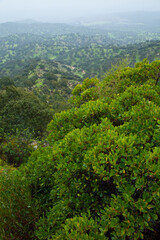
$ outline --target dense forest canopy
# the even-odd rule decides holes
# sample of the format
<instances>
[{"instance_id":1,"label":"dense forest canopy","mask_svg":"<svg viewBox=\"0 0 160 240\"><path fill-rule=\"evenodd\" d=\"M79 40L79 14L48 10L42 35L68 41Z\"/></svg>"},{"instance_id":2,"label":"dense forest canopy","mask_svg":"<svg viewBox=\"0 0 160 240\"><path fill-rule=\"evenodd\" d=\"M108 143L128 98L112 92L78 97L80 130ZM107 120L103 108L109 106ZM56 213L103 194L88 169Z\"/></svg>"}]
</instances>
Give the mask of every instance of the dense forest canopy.
<instances>
[{"instance_id":1,"label":"dense forest canopy","mask_svg":"<svg viewBox=\"0 0 160 240\"><path fill-rule=\"evenodd\" d=\"M39 98L43 102L53 109L53 113L69 108L70 106L67 101L71 94L72 89L85 78L91 78L96 76L102 78L106 71L110 69L111 66L124 59L127 59L128 65L133 67L135 62L143 60L146 56L150 62L159 58L160 51L159 53L160 44L159 40L152 40L160 37L159 33L149 32L139 32L133 31L129 32L113 31L109 31L104 34L94 34L94 31L90 34L78 33L73 33L53 35L48 35L42 34L38 35L29 33L15 34L13 27L14 34L0 38L0 88L2 89L6 86L12 86L19 87L31 92ZM147 40L146 42L136 43L143 40Z\"/></svg>"},{"instance_id":2,"label":"dense forest canopy","mask_svg":"<svg viewBox=\"0 0 160 240\"><path fill-rule=\"evenodd\" d=\"M147 17L143 25L139 25L139 17L136 24L132 24L132 16L128 16L128 21L132 25L124 24L113 24L84 22L76 25L39 23L35 22L8 23L0 24L0 240L29 240L76 239L97 240L101 239L116 240L140 239L153 240L160 238L160 151L160 30L158 24L147 25Z\"/></svg>"},{"instance_id":3,"label":"dense forest canopy","mask_svg":"<svg viewBox=\"0 0 160 240\"><path fill-rule=\"evenodd\" d=\"M0 39L0 77L7 76L15 77L17 75L22 75L27 71L27 67L31 70L32 64L35 64L36 59L40 59L59 62L64 65L70 66L73 73L77 73L81 78L92 77L96 75L100 76L114 64L125 58L129 58L130 64L133 67L135 62L140 61L147 57L151 61L159 58L159 45L160 33L141 32L140 35L136 35L136 32L131 33L127 32L108 32L108 35L89 35L72 33L72 34L49 36L41 36L30 34L11 35Z\"/></svg>"},{"instance_id":4,"label":"dense forest canopy","mask_svg":"<svg viewBox=\"0 0 160 240\"><path fill-rule=\"evenodd\" d=\"M2 239L9 239L11 235L13 239L97 239L159 239L160 185L160 157L160 81L159 77L160 61L149 63L146 59L136 64L134 68L118 66L106 74L102 82L95 78L85 80L74 88L70 102L73 108L55 114L48 127L49 134L46 140L47 145L42 145L32 154L27 163L22 165L17 171L2 164L0 178L1 185L0 226L0 232ZM6 208L10 203L10 209Z\"/></svg>"}]
</instances>

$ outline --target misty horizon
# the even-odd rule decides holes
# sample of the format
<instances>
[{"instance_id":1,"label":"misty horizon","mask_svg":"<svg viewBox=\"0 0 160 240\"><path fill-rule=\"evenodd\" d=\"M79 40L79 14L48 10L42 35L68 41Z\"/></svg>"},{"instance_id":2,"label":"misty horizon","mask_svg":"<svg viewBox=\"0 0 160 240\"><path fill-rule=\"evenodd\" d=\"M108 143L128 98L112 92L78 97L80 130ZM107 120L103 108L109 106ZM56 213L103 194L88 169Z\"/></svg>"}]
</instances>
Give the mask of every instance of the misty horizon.
<instances>
[{"instance_id":1,"label":"misty horizon","mask_svg":"<svg viewBox=\"0 0 160 240\"><path fill-rule=\"evenodd\" d=\"M132 20L134 21L130 24L135 24L138 20L140 24L142 22L139 20L146 20L149 22L153 20L153 19L158 21L155 23L158 25L160 25L160 11L132 11L128 12L114 12L110 13L93 15L80 17L74 18L55 19L50 20L44 19L45 20L33 18L24 18L15 20L1 21L0 20L0 24L11 23L33 24L40 23L52 23L69 24L73 25L72 24L84 25L83 24L87 26L87 24L95 24L93 23L100 24L98 23L102 24L104 20L105 25L107 23L119 23L119 21L122 21L124 24L128 22L129 24L128 20ZM148 20L146 17L148 17L149 16Z\"/></svg>"},{"instance_id":2,"label":"misty horizon","mask_svg":"<svg viewBox=\"0 0 160 240\"><path fill-rule=\"evenodd\" d=\"M131 1L125 0L112 0L112 2L105 0L81 0L81 2L77 2L72 0L64 1L66 0L60 0L57 2L53 0L45 0L45 2L41 0L34 0L34 2L31 0L13 0L15 1L7 0L0 0L0 23L22 21L30 19L35 21L42 22L47 22L56 23L60 22L67 23L78 21L81 19L106 17L109 16L135 12L137 13L146 12L144 13L151 12L160 12L160 0L152 0L152 3L148 0L129 0Z\"/></svg>"}]
</instances>

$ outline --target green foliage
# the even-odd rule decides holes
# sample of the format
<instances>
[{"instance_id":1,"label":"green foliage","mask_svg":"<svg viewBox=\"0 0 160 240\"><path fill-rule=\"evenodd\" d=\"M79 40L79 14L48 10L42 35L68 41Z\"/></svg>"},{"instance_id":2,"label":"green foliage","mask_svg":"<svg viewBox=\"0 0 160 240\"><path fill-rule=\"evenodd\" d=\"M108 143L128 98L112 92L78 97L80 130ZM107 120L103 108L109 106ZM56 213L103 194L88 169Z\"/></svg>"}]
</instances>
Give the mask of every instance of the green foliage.
<instances>
[{"instance_id":1,"label":"green foliage","mask_svg":"<svg viewBox=\"0 0 160 240\"><path fill-rule=\"evenodd\" d=\"M31 133L36 136L41 135L45 132L46 126L51 119L53 114L53 113L49 107L45 104L37 97L32 93L28 91L26 91L21 88L17 88L13 86L9 86L11 87L8 87L4 90L0 91L0 117L1 115L0 121L1 127L5 133L13 133L15 134L17 128L21 131L28 129L30 133Z\"/></svg>"},{"instance_id":2,"label":"green foliage","mask_svg":"<svg viewBox=\"0 0 160 240\"><path fill-rule=\"evenodd\" d=\"M40 205L41 216L36 226L35 234L39 240L52 239L134 239L143 239L147 237L147 231L153 231L158 237L157 227L159 223L160 201L160 96L160 86L156 82L157 74L159 73L160 61L156 61L150 64L146 59L132 68L117 69L114 73L110 74L99 84L96 79L85 80L84 84L77 86L73 92L75 96L73 103L78 107L56 114L48 126L49 134L47 139L49 146L41 148L33 153L27 165L21 168L22 173L27 177L34 198ZM93 89L92 96L97 92L97 98L77 98L90 89ZM92 81L95 85L89 88Z\"/></svg>"},{"instance_id":3,"label":"green foliage","mask_svg":"<svg viewBox=\"0 0 160 240\"><path fill-rule=\"evenodd\" d=\"M28 180L28 183L31 187L31 192L33 197L37 199L40 204L40 210L41 212L45 212L49 207L51 203L50 198L50 192L54 186L54 177L53 177L55 170L55 166L53 165L52 156L52 148L48 147L40 147L35 151L33 152L27 165L23 165L19 168L24 176L25 174Z\"/></svg>"},{"instance_id":4,"label":"green foliage","mask_svg":"<svg viewBox=\"0 0 160 240\"><path fill-rule=\"evenodd\" d=\"M4 77L0 79L0 89L2 89L8 86L14 86L15 85L13 80L7 77Z\"/></svg>"},{"instance_id":5,"label":"green foliage","mask_svg":"<svg viewBox=\"0 0 160 240\"><path fill-rule=\"evenodd\" d=\"M52 121L50 122L48 126L48 130L50 133L48 137L48 140L52 142L56 140L62 139L67 133L76 128L81 128L85 126L89 126L95 123L99 124L104 116L110 115L107 100L102 101L98 99L98 100L94 101L90 101L85 104L80 107L82 108L73 108L67 111L63 111L62 113L55 114Z\"/></svg>"},{"instance_id":6,"label":"green foliage","mask_svg":"<svg viewBox=\"0 0 160 240\"><path fill-rule=\"evenodd\" d=\"M148 33L135 30L128 32L127 27L121 32L118 25L118 31L86 28L55 24L44 24L16 25L8 23L0 26L1 33L5 35L11 33L28 31L26 34L8 36L0 39L0 164L0 239L38 239L42 240L61 239L147 239L148 233L154 232L158 240L160 190L160 171L159 167L160 145L160 61L155 61L150 64L148 60L139 61L146 57L151 61L159 58L160 41L149 41L153 39L159 39L159 33ZM47 139L37 150L32 153L32 138L42 137L46 131L46 127L49 122ZM103 81L99 82L95 76L102 77L106 70ZM109 70L111 66L118 62L122 63ZM51 122L53 113L67 110L60 113L55 114ZM150 40L146 42L139 43L140 40ZM67 101L73 91L69 103ZM87 78L81 83L81 78ZM18 172L13 167L18 167ZM7 163L12 165L10 168Z\"/></svg>"},{"instance_id":7,"label":"green foliage","mask_svg":"<svg viewBox=\"0 0 160 240\"><path fill-rule=\"evenodd\" d=\"M98 34L95 35L96 29L85 28L85 35L74 33L59 35L60 34L52 36L44 33L46 29L36 34L38 25L34 30L34 34L10 34L12 35L0 39L0 77L8 76L15 78L17 86L33 86L36 80L40 77L45 76L43 73L48 71L60 76L65 71L60 71L60 68L64 70L64 65L66 66L65 79L69 74L71 79L93 77L97 76L100 77L105 73L106 69L109 70L112 64L116 64L123 59L128 58L130 62L130 66L133 66L135 62L140 61L146 57L151 61L159 59L159 53L160 43L158 40L160 37L160 33L147 33L146 31L140 32L137 29L133 31L128 30L124 32L118 30L112 32L110 28L108 31L98 29ZM40 68L41 72L37 71L37 64ZM57 64L58 61L58 67L52 66ZM74 27L74 31L76 30L78 26ZM54 34L57 28L58 27L54 28ZM32 25L27 25L30 29ZM61 26L60 31L65 26ZM93 33L90 35L90 31ZM70 66L70 72L68 66ZM36 63L38 59L38 64ZM18 81L18 76L20 77Z\"/></svg>"},{"instance_id":8,"label":"green foliage","mask_svg":"<svg viewBox=\"0 0 160 240\"><path fill-rule=\"evenodd\" d=\"M156 79L155 80L156 83L157 75L160 70L159 62L158 60L153 62L154 63L149 64L149 61L146 59L145 58L142 62L138 63L135 64L135 69L129 68L124 69L123 74L122 73L121 78L126 77L124 78L129 78L134 85L134 83L138 84L142 84L148 80L152 79Z\"/></svg>"},{"instance_id":9,"label":"green foliage","mask_svg":"<svg viewBox=\"0 0 160 240\"><path fill-rule=\"evenodd\" d=\"M11 239L12 240L22 240L37 239L33 235L34 224L37 219L38 215L36 209L33 205L27 184L25 179L14 170L11 171L5 167L0 167L0 192L1 190L0 199L0 239L7 240Z\"/></svg>"},{"instance_id":10,"label":"green foliage","mask_svg":"<svg viewBox=\"0 0 160 240\"><path fill-rule=\"evenodd\" d=\"M82 104L91 100L95 100L98 99L98 91L96 90L96 86L97 86L99 82L98 79L94 78L90 79L85 79L81 85L79 84L76 86L72 92L72 96L69 101L73 106L78 107Z\"/></svg>"},{"instance_id":11,"label":"green foliage","mask_svg":"<svg viewBox=\"0 0 160 240\"><path fill-rule=\"evenodd\" d=\"M17 131L15 135L6 135L8 134L3 135L2 141L0 147L0 155L3 160L7 163L16 167L18 167L23 163L27 162L28 159L30 155L33 151L34 149L32 145L32 140L31 135L24 131L23 134Z\"/></svg>"},{"instance_id":12,"label":"green foliage","mask_svg":"<svg viewBox=\"0 0 160 240\"><path fill-rule=\"evenodd\" d=\"M78 240L82 239L87 240L101 240L106 239L105 237L99 234L98 229L98 225L96 221L95 220L84 215L85 216L80 217L76 217L69 219L67 219L61 230L57 231L56 235L53 236L52 239L59 240L63 239L66 240L70 239L72 240L76 239Z\"/></svg>"}]
</instances>

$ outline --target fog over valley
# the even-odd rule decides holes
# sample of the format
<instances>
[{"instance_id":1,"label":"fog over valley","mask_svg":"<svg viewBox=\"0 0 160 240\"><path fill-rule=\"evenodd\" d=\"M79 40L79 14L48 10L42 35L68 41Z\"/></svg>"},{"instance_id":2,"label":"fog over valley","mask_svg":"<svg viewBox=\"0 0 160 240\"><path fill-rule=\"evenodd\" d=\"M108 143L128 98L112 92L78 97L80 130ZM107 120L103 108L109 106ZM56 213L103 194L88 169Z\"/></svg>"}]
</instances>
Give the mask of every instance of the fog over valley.
<instances>
[{"instance_id":1,"label":"fog over valley","mask_svg":"<svg viewBox=\"0 0 160 240\"><path fill-rule=\"evenodd\" d=\"M71 0L58 0L60 1L52 0L18 0L0 0L0 22L21 21L25 19L33 19L37 21L48 22L79 22L87 18L95 17L106 16L110 19L116 15L110 15L111 13L122 12L120 13L127 12L135 12L160 11L160 0L154 0L153 1L147 0L111 0L113 1L107 0L83 0L79 1Z\"/></svg>"}]
</instances>

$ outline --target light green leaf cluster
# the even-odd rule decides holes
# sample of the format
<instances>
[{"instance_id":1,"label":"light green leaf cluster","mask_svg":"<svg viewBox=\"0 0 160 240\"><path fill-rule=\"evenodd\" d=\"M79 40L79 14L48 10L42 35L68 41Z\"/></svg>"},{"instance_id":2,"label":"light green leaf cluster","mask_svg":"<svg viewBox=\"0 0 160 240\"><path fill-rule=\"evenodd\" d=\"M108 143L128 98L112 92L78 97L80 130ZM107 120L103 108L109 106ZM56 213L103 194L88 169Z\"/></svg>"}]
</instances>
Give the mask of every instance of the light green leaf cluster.
<instances>
[{"instance_id":1,"label":"light green leaf cluster","mask_svg":"<svg viewBox=\"0 0 160 240\"><path fill-rule=\"evenodd\" d=\"M87 79L83 86L78 85L73 92L74 98L71 100L76 107L64 112L56 114L48 127L49 132L48 141L49 146L40 149L33 153L28 163L23 170L26 175L32 187L33 197L39 201L43 210L45 210L45 216L42 216L37 224L36 235L40 240L45 239L122 239L142 239L159 224L160 200L160 99L160 86L156 79L160 69L160 61L156 61L150 64L146 59L143 62L136 64L135 68L127 68L121 69L109 76L100 83L95 80L95 85L90 88ZM93 89L92 95L96 97L86 99L85 91L89 89Z\"/></svg>"}]
</instances>

